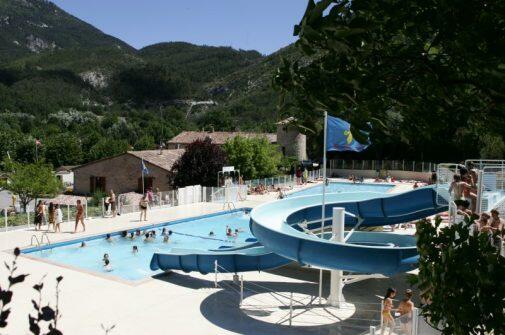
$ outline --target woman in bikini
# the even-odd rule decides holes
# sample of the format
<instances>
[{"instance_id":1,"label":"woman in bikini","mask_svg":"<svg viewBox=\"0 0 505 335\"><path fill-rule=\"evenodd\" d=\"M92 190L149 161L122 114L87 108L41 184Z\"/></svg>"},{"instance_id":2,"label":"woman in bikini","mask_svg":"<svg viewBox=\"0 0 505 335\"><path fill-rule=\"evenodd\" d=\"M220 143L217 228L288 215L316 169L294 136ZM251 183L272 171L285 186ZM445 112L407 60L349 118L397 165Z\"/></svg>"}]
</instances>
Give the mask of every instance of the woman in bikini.
<instances>
[{"instance_id":1,"label":"woman in bikini","mask_svg":"<svg viewBox=\"0 0 505 335\"><path fill-rule=\"evenodd\" d=\"M396 295L396 290L393 288L388 288L385 296L383 300L382 316L383 324L381 331L381 335L385 334L385 330L389 325L389 335L391 335L395 326L395 322L392 314L391 313L393 310L393 299Z\"/></svg>"},{"instance_id":2,"label":"woman in bikini","mask_svg":"<svg viewBox=\"0 0 505 335\"><path fill-rule=\"evenodd\" d=\"M77 229L79 222L82 224L83 228L83 232L85 231L84 214L84 208L82 204L81 205L81 200L77 200L76 209L75 227L74 232L75 234L77 231Z\"/></svg>"}]
</instances>

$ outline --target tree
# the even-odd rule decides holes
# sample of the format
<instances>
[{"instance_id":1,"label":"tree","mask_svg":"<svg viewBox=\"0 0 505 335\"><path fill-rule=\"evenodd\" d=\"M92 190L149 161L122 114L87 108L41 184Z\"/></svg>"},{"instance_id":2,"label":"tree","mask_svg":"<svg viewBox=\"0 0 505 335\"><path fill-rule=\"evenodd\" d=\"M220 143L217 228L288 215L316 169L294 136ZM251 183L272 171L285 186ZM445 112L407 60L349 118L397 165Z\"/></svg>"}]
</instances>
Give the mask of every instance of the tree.
<instances>
[{"instance_id":1,"label":"tree","mask_svg":"<svg viewBox=\"0 0 505 335\"><path fill-rule=\"evenodd\" d=\"M480 158L495 159L502 159L505 155L505 142L500 136L496 136L488 134L484 134L481 142Z\"/></svg>"},{"instance_id":2,"label":"tree","mask_svg":"<svg viewBox=\"0 0 505 335\"><path fill-rule=\"evenodd\" d=\"M417 155L424 154L434 159L451 159L448 154L458 158L479 153L475 146L465 146L460 143L479 141L479 134L488 133L503 136L505 105L505 69L504 65L505 29L503 22L504 1L387 0L383 1L356 0L320 1L309 0L307 9L300 23L295 26L294 33L300 39L295 43L304 54L302 58L293 61L285 60L273 78L274 83L281 93L281 105L312 129L316 129L324 110L348 120L357 128L366 130L368 121L373 122L372 143L387 143L385 153L393 145L404 144L399 150ZM390 145L382 139L392 139L396 142ZM392 129L388 124L396 125Z\"/></svg>"},{"instance_id":3,"label":"tree","mask_svg":"<svg viewBox=\"0 0 505 335\"><path fill-rule=\"evenodd\" d=\"M226 162L226 155L219 145L212 143L211 139L207 137L203 140L197 140L187 146L186 150L182 156L178 159L171 169L170 176L174 187L183 187L191 185L213 186L216 185L218 171L221 171Z\"/></svg>"},{"instance_id":4,"label":"tree","mask_svg":"<svg viewBox=\"0 0 505 335\"><path fill-rule=\"evenodd\" d=\"M505 276L505 257L500 255L500 248L496 246L494 242L498 237L496 232L494 236L483 232L470 234L470 227L474 218L441 229L441 219L437 218L434 226L427 220L419 222L417 226L417 245L419 253L419 273L415 281L421 292L421 297L427 302L422 308L422 313L433 327L440 329L444 335L491 334L505 334L505 286L502 281Z\"/></svg>"},{"instance_id":5,"label":"tree","mask_svg":"<svg viewBox=\"0 0 505 335\"><path fill-rule=\"evenodd\" d=\"M79 139L75 135L68 133L62 133L49 137L47 140L45 151L45 156L46 160L53 164L53 166L57 166L77 164L81 162L83 154L81 149L81 145Z\"/></svg>"},{"instance_id":6,"label":"tree","mask_svg":"<svg viewBox=\"0 0 505 335\"><path fill-rule=\"evenodd\" d=\"M7 167L10 171L7 181L3 183L3 187L14 194L18 195L23 211L25 211L28 204L32 201L44 196L49 197L55 196L62 188L61 180L57 179L52 170L51 166L41 163L35 163L23 164L15 162L10 162Z\"/></svg>"},{"instance_id":7,"label":"tree","mask_svg":"<svg viewBox=\"0 0 505 335\"><path fill-rule=\"evenodd\" d=\"M155 141L153 136L145 135L144 135L137 140L134 145L134 149L137 150L148 150L155 149L156 147Z\"/></svg>"},{"instance_id":8,"label":"tree","mask_svg":"<svg viewBox=\"0 0 505 335\"><path fill-rule=\"evenodd\" d=\"M100 138L100 140L90 148L88 155L88 160L97 160L105 157L109 157L117 155L126 152L129 148L128 142L124 140L119 140L103 138Z\"/></svg>"},{"instance_id":9,"label":"tree","mask_svg":"<svg viewBox=\"0 0 505 335\"><path fill-rule=\"evenodd\" d=\"M244 179L252 179L270 177L276 175L278 172L278 168L281 164L281 154L277 147L277 146L270 144L266 138L259 137L257 138L248 138L237 136L227 142L224 146L228 159L228 164L235 166L236 169L239 169Z\"/></svg>"}]
</instances>

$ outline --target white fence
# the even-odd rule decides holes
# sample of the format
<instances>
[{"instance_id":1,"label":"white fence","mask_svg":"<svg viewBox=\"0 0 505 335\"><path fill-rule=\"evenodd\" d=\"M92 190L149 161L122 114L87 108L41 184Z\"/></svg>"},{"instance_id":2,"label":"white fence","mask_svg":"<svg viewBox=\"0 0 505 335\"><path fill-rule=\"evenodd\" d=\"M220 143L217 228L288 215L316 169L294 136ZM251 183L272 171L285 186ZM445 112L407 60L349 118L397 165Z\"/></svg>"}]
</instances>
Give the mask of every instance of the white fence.
<instances>
[{"instance_id":1,"label":"white fence","mask_svg":"<svg viewBox=\"0 0 505 335\"><path fill-rule=\"evenodd\" d=\"M372 170L376 171L385 170L406 171L415 172L431 172L437 170L437 164L431 162L396 160L352 160L332 159L328 161L328 168L333 170L336 169L365 170Z\"/></svg>"}]
</instances>

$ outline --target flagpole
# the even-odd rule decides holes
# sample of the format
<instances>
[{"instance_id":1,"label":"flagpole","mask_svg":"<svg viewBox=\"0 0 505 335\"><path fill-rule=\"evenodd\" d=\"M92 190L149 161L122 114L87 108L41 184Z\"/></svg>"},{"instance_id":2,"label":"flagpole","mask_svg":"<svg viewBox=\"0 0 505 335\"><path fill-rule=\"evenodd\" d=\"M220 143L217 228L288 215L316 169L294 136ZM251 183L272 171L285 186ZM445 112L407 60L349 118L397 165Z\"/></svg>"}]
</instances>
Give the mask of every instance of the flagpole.
<instances>
[{"instance_id":1,"label":"flagpole","mask_svg":"<svg viewBox=\"0 0 505 335\"><path fill-rule=\"evenodd\" d=\"M325 210L325 205L326 183L327 178L326 174L327 156L326 158L327 152L327 110L324 113L324 120L323 155L323 188L322 192L321 223L321 237L324 238L323 231L324 233ZM322 295L323 271L324 269L320 269L319 284L319 302L321 305Z\"/></svg>"},{"instance_id":2,"label":"flagpole","mask_svg":"<svg viewBox=\"0 0 505 335\"><path fill-rule=\"evenodd\" d=\"M143 158L142 159L142 169L141 167L142 173L142 191L143 195L145 195L144 184L144 168L145 164Z\"/></svg>"}]
</instances>

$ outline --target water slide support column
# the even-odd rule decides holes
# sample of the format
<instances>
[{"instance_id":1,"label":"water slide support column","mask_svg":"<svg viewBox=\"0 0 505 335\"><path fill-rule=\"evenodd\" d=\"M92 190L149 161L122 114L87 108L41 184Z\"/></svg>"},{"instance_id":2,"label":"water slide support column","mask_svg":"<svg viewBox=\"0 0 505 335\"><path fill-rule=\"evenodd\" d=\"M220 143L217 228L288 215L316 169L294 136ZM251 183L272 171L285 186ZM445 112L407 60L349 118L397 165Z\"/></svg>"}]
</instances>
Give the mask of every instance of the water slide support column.
<instances>
[{"instance_id":1,"label":"water slide support column","mask_svg":"<svg viewBox=\"0 0 505 335\"><path fill-rule=\"evenodd\" d=\"M343 283L343 271L339 270L331 270L330 289L330 294L328 298L328 302L331 306L336 307L340 307L345 301L342 293L344 284ZM330 240L334 242L344 243L344 233L345 213L345 209L341 207L333 207L332 226L332 236Z\"/></svg>"},{"instance_id":2,"label":"water slide support column","mask_svg":"<svg viewBox=\"0 0 505 335\"><path fill-rule=\"evenodd\" d=\"M322 201L321 212L322 210L321 219L321 238L324 238L324 233L325 211L325 204L326 182L326 171L327 159L326 155L327 133L327 110L324 113L324 128L323 151L323 178ZM321 305L322 297L323 272L323 269L320 269L319 280L319 302Z\"/></svg>"}]
</instances>

